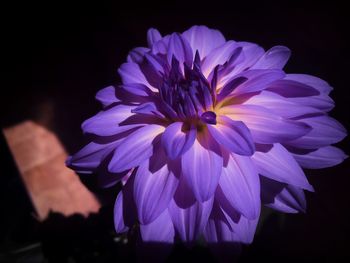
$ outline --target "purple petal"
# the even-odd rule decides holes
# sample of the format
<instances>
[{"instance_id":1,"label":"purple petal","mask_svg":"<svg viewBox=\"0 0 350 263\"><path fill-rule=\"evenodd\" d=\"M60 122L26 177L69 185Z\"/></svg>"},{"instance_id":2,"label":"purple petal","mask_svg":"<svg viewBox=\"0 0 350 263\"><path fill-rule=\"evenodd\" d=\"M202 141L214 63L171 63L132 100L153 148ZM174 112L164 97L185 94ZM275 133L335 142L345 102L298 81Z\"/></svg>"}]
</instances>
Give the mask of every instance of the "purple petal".
<instances>
[{"instance_id":1,"label":"purple petal","mask_svg":"<svg viewBox=\"0 0 350 263\"><path fill-rule=\"evenodd\" d=\"M136 210L135 203L133 197L134 174L133 173L123 188L119 193L116 200L114 208L114 222L115 228L117 233L123 233L129 230L133 225L136 221Z\"/></svg>"},{"instance_id":2,"label":"purple petal","mask_svg":"<svg viewBox=\"0 0 350 263\"><path fill-rule=\"evenodd\" d=\"M242 215L237 223L233 221L230 217L226 217L229 222L233 230L237 235L239 237L239 241L245 244L251 244L253 241L256 230L257 225L259 220L259 215L256 219L250 220L248 219L243 216Z\"/></svg>"},{"instance_id":3,"label":"purple petal","mask_svg":"<svg viewBox=\"0 0 350 263\"><path fill-rule=\"evenodd\" d=\"M271 83L281 79L285 76L285 74L282 70L274 69L263 70L259 69L255 69L253 70L249 70L242 73L237 76L242 77L248 79L240 85L235 89L234 90L232 94L236 95L241 94L253 92L260 91L268 87Z\"/></svg>"},{"instance_id":4,"label":"purple petal","mask_svg":"<svg viewBox=\"0 0 350 263\"><path fill-rule=\"evenodd\" d=\"M221 109L221 114L225 115L235 120L239 120L243 122L249 129L255 142L258 143L266 143L266 144L278 142L289 141L302 136L308 133L311 129L308 125L302 122L289 120L283 118L277 115L272 111L260 106L252 105L230 105L232 106L225 107Z\"/></svg>"},{"instance_id":5,"label":"purple petal","mask_svg":"<svg viewBox=\"0 0 350 263\"><path fill-rule=\"evenodd\" d=\"M319 110L312 107L300 105L294 103L288 99L281 96L275 93L267 91L263 91L256 95L251 97L243 103L243 104L262 106L268 109L273 111L277 114L285 118L292 118L308 114L313 114L320 113Z\"/></svg>"},{"instance_id":6,"label":"purple petal","mask_svg":"<svg viewBox=\"0 0 350 263\"><path fill-rule=\"evenodd\" d=\"M124 84L120 87L123 89L132 94L139 96L145 97L150 96L152 91L145 85L144 84L136 83L130 83L128 84Z\"/></svg>"},{"instance_id":7,"label":"purple petal","mask_svg":"<svg viewBox=\"0 0 350 263\"><path fill-rule=\"evenodd\" d=\"M147 33L147 42L149 47L151 48L154 44L155 43L159 41L162 37L160 33L157 29L151 28L150 28Z\"/></svg>"},{"instance_id":8,"label":"purple petal","mask_svg":"<svg viewBox=\"0 0 350 263\"><path fill-rule=\"evenodd\" d=\"M145 54L144 59L140 66L143 73L149 83L154 87L159 88L163 82L164 70L163 66L159 60L158 62L158 59L156 55L149 54Z\"/></svg>"},{"instance_id":9,"label":"purple petal","mask_svg":"<svg viewBox=\"0 0 350 263\"><path fill-rule=\"evenodd\" d=\"M203 62L201 67L202 69L203 75L207 78L217 65L223 65L231 56L235 50L235 49L239 47L237 46L236 42L232 41L228 41L222 45L212 50L206 57Z\"/></svg>"},{"instance_id":10,"label":"purple petal","mask_svg":"<svg viewBox=\"0 0 350 263\"><path fill-rule=\"evenodd\" d=\"M200 135L194 142L192 146L182 157L182 165L183 175L194 193L198 201L203 202L209 200L213 196L218 184L221 172L223 161L221 155L221 148L209 134L205 133Z\"/></svg>"},{"instance_id":11,"label":"purple petal","mask_svg":"<svg viewBox=\"0 0 350 263\"><path fill-rule=\"evenodd\" d=\"M136 106L129 106L121 104L107 110L99 112L99 113L83 122L82 127L84 133L88 133L103 136L109 136L121 133L134 128L142 126L144 124L121 125L121 123L134 114L131 112Z\"/></svg>"},{"instance_id":12,"label":"purple petal","mask_svg":"<svg viewBox=\"0 0 350 263\"><path fill-rule=\"evenodd\" d=\"M287 142L287 144L298 148L313 149L330 145L338 142L342 140L347 134L345 128L336 120L326 115L320 115L322 116L317 116L305 118L299 120L309 124L313 129L307 134L295 140Z\"/></svg>"},{"instance_id":13,"label":"purple petal","mask_svg":"<svg viewBox=\"0 0 350 263\"><path fill-rule=\"evenodd\" d=\"M157 135L164 131L164 127L156 124L152 124L143 127L137 130L130 135L122 141L114 153L114 154L107 169L111 172L121 172L133 168L137 166L143 161L148 158L152 156L153 150L153 142Z\"/></svg>"},{"instance_id":14,"label":"purple petal","mask_svg":"<svg viewBox=\"0 0 350 263\"><path fill-rule=\"evenodd\" d=\"M317 96L302 97L288 98L288 100L294 103L296 103L300 105L312 107L319 110L327 112L333 109L334 107L334 101L328 96L324 94L321 94Z\"/></svg>"},{"instance_id":15,"label":"purple petal","mask_svg":"<svg viewBox=\"0 0 350 263\"><path fill-rule=\"evenodd\" d=\"M145 160L139 167L136 174L134 186L134 198L136 202L138 213L138 218L141 224L148 224L154 220L166 209L176 190L178 185L178 180L169 166L165 164L160 168L153 172L151 168L151 160Z\"/></svg>"},{"instance_id":16,"label":"purple petal","mask_svg":"<svg viewBox=\"0 0 350 263\"><path fill-rule=\"evenodd\" d=\"M115 150L120 141L112 141L114 142L104 144L94 143L96 142L91 142L84 147L78 152L72 156L67 160L67 165L72 168L81 172L91 172L97 169L101 163L111 152Z\"/></svg>"},{"instance_id":17,"label":"purple petal","mask_svg":"<svg viewBox=\"0 0 350 263\"><path fill-rule=\"evenodd\" d=\"M238 153L236 154L251 156L255 151L253 139L249 130L243 122L239 121L235 121L225 116L218 117L218 121L217 125L206 125L213 138L220 144L231 152Z\"/></svg>"},{"instance_id":18,"label":"purple petal","mask_svg":"<svg viewBox=\"0 0 350 263\"><path fill-rule=\"evenodd\" d=\"M212 208L213 202L213 198L201 203L196 201L190 206L186 208L183 208L177 204L175 200L172 200L170 203L169 210L173 223L178 234L183 242L191 242L197 240L202 233L208 221L209 216Z\"/></svg>"},{"instance_id":19,"label":"purple petal","mask_svg":"<svg viewBox=\"0 0 350 263\"><path fill-rule=\"evenodd\" d=\"M167 53L167 57L169 65L171 65L173 56L179 61L181 69L183 67L183 63L185 63L189 66L191 66L192 65L193 57L192 49L186 39L185 39L180 35L181 34L175 33L170 36L168 48Z\"/></svg>"},{"instance_id":20,"label":"purple petal","mask_svg":"<svg viewBox=\"0 0 350 263\"><path fill-rule=\"evenodd\" d=\"M318 90L320 93L328 95L333 89L327 82L317 77L305 74L287 74L285 78L285 79L290 80L296 81L310 86Z\"/></svg>"},{"instance_id":21,"label":"purple petal","mask_svg":"<svg viewBox=\"0 0 350 263\"><path fill-rule=\"evenodd\" d=\"M284 97L290 98L299 97L315 96L320 94L320 92L316 89L311 86L292 80L282 79L284 80L278 80L269 85L270 86L266 89L268 90L276 93Z\"/></svg>"},{"instance_id":22,"label":"purple petal","mask_svg":"<svg viewBox=\"0 0 350 263\"><path fill-rule=\"evenodd\" d=\"M283 46L276 46L266 51L266 52L252 67L252 68L257 69L281 69L284 67L288 60L290 56L291 52L287 47Z\"/></svg>"},{"instance_id":23,"label":"purple petal","mask_svg":"<svg viewBox=\"0 0 350 263\"><path fill-rule=\"evenodd\" d=\"M147 81L138 64L132 62L128 62L121 65L121 66L118 70L118 72L121 77L123 84L129 84L136 83L145 85L149 88L151 86L148 81Z\"/></svg>"},{"instance_id":24,"label":"purple petal","mask_svg":"<svg viewBox=\"0 0 350 263\"><path fill-rule=\"evenodd\" d=\"M301 167L309 169L318 169L330 167L337 165L344 161L348 156L341 150L335 147L331 146L326 146L306 154L293 154L294 157Z\"/></svg>"},{"instance_id":25,"label":"purple petal","mask_svg":"<svg viewBox=\"0 0 350 263\"><path fill-rule=\"evenodd\" d=\"M143 104L142 104L138 106L132 110L132 113L142 114L149 115L161 118L165 118L165 117L157 108L157 107L154 102L148 102Z\"/></svg>"},{"instance_id":26,"label":"purple petal","mask_svg":"<svg viewBox=\"0 0 350 263\"><path fill-rule=\"evenodd\" d=\"M137 47L130 51L127 57L127 62L134 62L138 64L140 64L143 60L143 58L146 52L149 52L150 50L149 48L141 47Z\"/></svg>"},{"instance_id":27,"label":"purple petal","mask_svg":"<svg viewBox=\"0 0 350 263\"><path fill-rule=\"evenodd\" d=\"M239 212L249 219L254 219L258 217L260 213L260 188L259 177L256 169L254 164L251 159L252 158L236 155L229 155L227 166L223 167L222 172L220 179L219 185L222 192L225 196L231 205Z\"/></svg>"},{"instance_id":28,"label":"purple petal","mask_svg":"<svg viewBox=\"0 0 350 263\"><path fill-rule=\"evenodd\" d=\"M196 138L196 131L195 127L190 127L189 131L182 131L184 123L180 122L174 122L166 128L162 136L162 144L168 157L173 160L177 158L186 152L193 144Z\"/></svg>"},{"instance_id":29,"label":"purple petal","mask_svg":"<svg viewBox=\"0 0 350 263\"><path fill-rule=\"evenodd\" d=\"M183 37L187 40L191 47L193 52L193 54L198 50L199 54L201 58L205 58L211 51L219 46L223 45L225 43L225 39L221 32L217 30L210 29L205 26L193 26L182 34Z\"/></svg>"},{"instance_id":30,"label":"purple petal","mask_svg":"<svg viewBox=\"0 0 350 263\"><path fill-rule=\"evenodd\" d=\"M275 144L269 151L265 153L261 152L255 152L252 158L258 170L259 174L274 180L292 185L311 191L313 191L313 187L309 183L304 173L298 164L292 156L281 144Z\"/></svg>"},{"instance_id":31,"label":"purple petal","mask_svg":"<svg viewBox=\"0 0 350 263\"><path fill-rule=\"evenodd\" d=\"M287 213L291 213L306 212L306 201L304 191L298 187L281 183L262 176L261 179L261 194L262 202L267 206L273 209L283 212Z\"/></svg>"},{"instance_id":32,"label":"purple petal","mask_svg":"<svg viewBox=\"0 0 350 263\"><path fill-rule=\"evenodd\" d=\"M114 86L109 86L97 92L96 97L97 100L100 101L104 108L112 104L121 101L116 97L115 88Z\"/></svg>"},{"instance_id":33,"label":"purple petal","mask_svg":"<svg viewBox=\"0 0 350 263\"><path fill-rule=\"evenodd\" d=\"M173 224L169 213L168 210L164 210L159 216L159 217L155 219L155 220L148 224L141 224L140 226L140 230L143 242L150 242L169 243L173 243L174 241L175 233L174 226Z\"/></svg>"}]
</instances>

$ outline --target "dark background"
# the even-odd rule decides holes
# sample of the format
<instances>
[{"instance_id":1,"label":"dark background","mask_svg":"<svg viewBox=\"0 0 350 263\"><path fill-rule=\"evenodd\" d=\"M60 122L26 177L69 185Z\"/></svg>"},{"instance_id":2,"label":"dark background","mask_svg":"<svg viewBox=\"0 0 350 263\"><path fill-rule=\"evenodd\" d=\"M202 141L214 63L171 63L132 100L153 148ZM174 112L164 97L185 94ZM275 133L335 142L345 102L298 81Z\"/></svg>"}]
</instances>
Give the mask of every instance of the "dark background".
<instances>
[{"instance_id":1,"label":"dark background","mask_svg":"<svg viewBox=\"0 0 350 263\"><path fill-rule=\"evenodd\" d=\"M292 2L260 3L236 1L225 2L217 1L196 3L188 1L157 4L145 2L141 5L135 2L106 4L95 1L91 3L64 3L60 1L49 1L49 3L24 3L16 2L1 9L1 44L2 66L0 116L1 128L15 124L22 120L33 119L56 132L68 151L72 153L81 147L84 141L80 128L81 122L99 111L99 104L94 101L95 94L99 89L119 81L117 67L125 61L128 51L133 47L146 45L147 28L154 27L165 35L174 31L182 32L194 24L203 24L220 30L227 39L256 42L267 49L275 45L287 45L292 51L292 56L286 67L288 73L304 73L318 76L328 81L334 88L332 96L337 105L330 114L350 129L349 111L350 99L349 86L348 17L346 5L334 1L330 3ZM3 140L1 146L1 164L5 167L0 179L0 206L1 210L0 233L0 261L26 262L28 258L34 257L38 261L42 260L40 253L51 260L63 253L78 262L91 260L108 262L112 259L129 259L133 248L113 244L111 205L106 200L113 199L117 193L117 188L106 190L96 188L91 178L81 179L106 203L101 213L87 220L77 217L66 219L54 214L47 223L38 224L30 214L32 209L23 189L13 162ZM307 195L308 209L307 214L287 215L270 215L259 230L253 244L244 250L242 261L246 262L256 259L302 259L331 261L337 258L349 258L350 243L349 160L333 168L306 172L317 192ZM182 249L172 254L172 258L212 260L209 251L203 248ZM18 248L35 242L41 244L40 248L25 255L15 252ZM338 145L349 154L349 137ZM125 249L130 252L119 252Z\"/></svg>"}]
</instances>

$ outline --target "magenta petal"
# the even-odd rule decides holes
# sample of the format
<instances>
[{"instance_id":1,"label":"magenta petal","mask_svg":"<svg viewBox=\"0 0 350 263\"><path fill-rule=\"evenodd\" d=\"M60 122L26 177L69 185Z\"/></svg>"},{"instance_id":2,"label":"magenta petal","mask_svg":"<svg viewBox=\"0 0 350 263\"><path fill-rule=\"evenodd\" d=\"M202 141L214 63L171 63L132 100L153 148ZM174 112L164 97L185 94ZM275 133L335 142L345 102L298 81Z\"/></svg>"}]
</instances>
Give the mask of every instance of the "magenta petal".
<instances>
[{"instance_id":1,"label":"magenta petal","mask_svg":"<svg viewBox=\"0 0 350 263\"><path fill-rule=\"evenodd\" d=\"M148 224L141 224L140 226L140 230L143 242L171 243L175 242L174 241L175 233L174 226L171 219L170 215L167 209L166 209L153 221Z\"/></svg>"},{"instance_id":2,"label":"magenta petal","mask_svg":"<svg viewBox=\"0 0 350 263\"><path fill-rule=\"evenodd\" d=\"M272 148L266 153L262 152L255 152L252 158L260 174L269 178L280 182L290 184L313 192L313 187L309 183L304 173L298 164L292 156L282 145L278 144L274 144Z\"/></svg>"},{"instance_id":3,"label":"magenta petal","mask_svg":"<svg viewBox=\"0 0 350 263\"><path fill-rule=\"evenodd\" d=\"M150 28L147 33L147 38L148 46L151 48L152 47L154 43L158 42L162 37L160 33L157 29L151 28Z\"/></svg>"},{"instance_id":4,"label":"magenta petal","mask_svg":"<svg viewBox=\"0 0 350 263\"><path fill-rule=\"evenodd\" d=\"M193 144L197 133L195 127L191 127L188 131L182 131L184 123L180 122L174 122L166 128L162 136L162 144L168 157L173 160L180 156L188 150Z\"/></svg>"},{"instance_id":5,"label":"magenta petal","mask_svg":"<svg viewBox=\"0 0 350 263\"><path fill-rule=\"evenodd\" d=\"M194 55L197 49L201 58L205 58L212 50L221 45L225 43L225 39L223 35L222 35L220 31L211 29L205 26L194 26L182 33L182 35L189 43L192 49Z\"/></svg>"},{"instance_id":6,"label":"magenta petal","mask_svg":"<svg viewBox=\"0 0 350 263\"><path fill-rule=\"evenodd\" d=\"M266 52L254 65L252 68L257 69L282 69L285 65L287 62L289 58L291 53L290 49L284 46L276 46L266 51Z\"/></svg>"},{"instance_id":7,"label":"magenta petal","mask_svg":"<svg viewBox=\"0 0 350 263\"><path fill-rule=\"evenodd\" d=\"M218 184L221 172L223 161L221 155L221 148L209 134L204 134L195 140L192 146L182 157L182 167L183 175L187 181L198 201L203 202L209 200L213 196Z\"/></svg>"},{"instance_id":8,"label":"magenta petal","mask_svg":"<svg viewBox=\"0 0 350 263\"><path fill-rule=\"evenodd\" d=\"M99 113L83 122L82 127L84 133L88 133L103 136L109 136L121 133L136 127L142 126L142 124L122 125L119 124L134 114L130 111L136 107L134 106L129 106L121 104L113 107L107 110L99 112Z\"/></svg>"},{"instance_id":9,"label":"magenta petal","mask_svg":"<svg viewBox=\"0 0 350 263\"><path fill-rule=\"evenodd\" d=\"M331 146L326 146L318 149L309 153L303 154L293 154L294 157L301 167L309 169L318 169L330 167L337 165L344 161L348 156L341 150L338 148Z\"/></svg>"},{"instance_id":10,"label":"magenta petal","mask_svg":"<svg viewBox=\"0 0 350 263\"><path fill-rule=\"evenodd\" d=\"M304 191L298 187L281 183L262 176L261 179L261 194L262 202L267 206L276 210L287 213L291 213L306 212L306 201Z\"/></svg>"},{"instance_id":11,"label":"magenta petal","mask_svg":"<svg viewBox=\"0 0 350 263\"><path fill-rule=\"evenodd\" d=\"M153 150L153 142L157 135L164 131L164 127L156 124L152 124L143 127L137 130L130 135L122 141L116 150L107 169L111 172L121 172L130 169L139 165L143 161L148 158L152 156Z\"/></svg>"},{"instance_id":12,"label":"magenta petal","mask_svg":"<svg viewBox=\"0 0 350 263\"><path fill-rule=\"evenodd\" d=\"M138 218L141 224L148 224L154 220L166 209L176 190L178 185L178 180L173 172L167 164L166 164L154 171L153 172L150 166L150 160L145 160L138 168L135 179L134 188L134 198L136 202L138 213Z\"/></svg>"},{"instance_id":13,"label":"magenta petal","mask_svg":"<svg viewBox=\"0 0 350 263\"><path fill-rule=\"evenodd\" d=\"M219 184L222 191L226 198L233 207L239 212L249 219L254 219L258 217L260 213L260 185L258 173L253 162L251 158L237 155L230 155L228 161L227 166L223 167L221 176Z\"/></svg>"},{"instance_id":14,"label":"magenta petal","mask_svg":"<svg viewBox=\"0 0 350 263\"><path fill-rule=\"evenodd\" d=\"M326 115L317 116L299 119L299 120L309 124L312 128L310 132L303 136L299 138L292 141L287 142L287 144L298 148L313 149L330 145L338 142L342 140L347 134L345 129L338 121L333 118Z\"/></svg>"},{"instance_id":15,"label":"magenta petal","mask_svg":"<svg viewBox=\"0 0 350 263\"><path fill-rule=\"evenodd\" d=\"M182 241L187 242L192 242L198 239L202 233L208 221L209 216L212 209L213 202L213 198L201 203L196 201L190 207L183 208L177 204L175 200L170 201L169 211L174 225L176 230Z\"/></svg>"},{"instance_id":16,"label":"magenta petal","mask_svg":"<svg viewBox=\"0 0 350 263\"><path fill-rule=\"evenodd\" d=\"M239 121L235 121L229 118L224 116L218 117L218 121L217 125L206 125L213 138L220 144L231 152L236 153L240 155L245 155L250 156L254 153L255 149L253 140L251 134L249 130L243 122Z\"/></svg>"},{"instance_id":17,"label":"magenta petal","mask_svg":"<svg viewBox=\"0 0 350 263\"><path fill-rule=\"evenodd\" d=\"M308 125L302 122L298 121L288 120L283 118L279 116L274 112L263 107L254 105L247 105L232 105L221 109L222 113L231 118L235 120L239 120L243 122L249 129L255 142L258 143L268 144L278 142L289 141L300 137L308 133L311 129Z\"/></svg>"},{"instance_id":18,"label":"magenta petal","mask_svg":"<svg viewBox=\"0 0 350 263\"><path fill-rule=\"evenodd\" d=\"M114 86L109 86L97 92L96 97L97 100L100 101L104 108L112 104L121 101L116 97L115 88Z\"/></svg>"}]
</instances>

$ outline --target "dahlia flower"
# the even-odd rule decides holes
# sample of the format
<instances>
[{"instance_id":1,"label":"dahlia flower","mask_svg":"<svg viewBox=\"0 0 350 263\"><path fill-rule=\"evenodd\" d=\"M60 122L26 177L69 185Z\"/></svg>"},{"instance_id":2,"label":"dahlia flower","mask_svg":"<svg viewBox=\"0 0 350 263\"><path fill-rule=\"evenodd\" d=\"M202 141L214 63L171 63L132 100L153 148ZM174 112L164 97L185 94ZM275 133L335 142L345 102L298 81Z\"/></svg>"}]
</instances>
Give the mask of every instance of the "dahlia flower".
<instances>
[{"instance_id":1,"label":"dahlia flower","mask_svg":"<svg viewBox=\"0 0 350 263\"><path fill-rule=\"evenodd\" d=\"M119 233L125 233L137 224L143 241L173 243L177 239L189 244L203 237L208 243L227 242L252 243L262 204L282 212L295 213L306 210L304 190L314 191L301 168L317 169L337 165L347 157L341 150L331 145L340 141L347 135L342 125L327 114L335 105L329 95L332 89L327 82L313 76L302 74L286 74L283 68L290 56L290 50L283 46L276 46L266 51L256 43L227 41L219 31L202 26L194 26L182 33L174 33L163 37L156 29L150 29L147 34L148 47L139 47L132 50L118 71L122 81L119 87L110 86L99 91L95 97L103 104L103 110L82 124L83 131L90 136L90 143L68 159L67 164L76 171L98 174L102 184L109 186L121 181L123 186L116 199L114 213L115 230Z\"/></svg>"}]
</instances>

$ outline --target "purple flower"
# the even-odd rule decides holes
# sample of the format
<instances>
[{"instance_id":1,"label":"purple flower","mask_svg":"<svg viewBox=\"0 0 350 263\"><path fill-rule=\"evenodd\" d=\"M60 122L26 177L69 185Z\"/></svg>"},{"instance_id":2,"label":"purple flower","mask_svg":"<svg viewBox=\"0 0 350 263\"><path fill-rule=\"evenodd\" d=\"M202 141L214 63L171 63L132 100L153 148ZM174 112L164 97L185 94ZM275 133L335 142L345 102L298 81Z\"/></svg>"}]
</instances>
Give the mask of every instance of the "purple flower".
<instances>
[{"instance_id":1,"label":"purple flower","mask_svg":"<svg viewBox=\"0 0 350 263\"><path fill-rule=\"evenodd\" d=\"M252 243L262 204L283 212L296 213L307 209L303 190L314 191L301 168L315 169L333 166L342 162L346 156L341 150L330 145L339 142L347 135L342 125L326 114L335 106L329 94L332 89L327 82L313 76L301 74L287 74L282 70L290 55L290 50L282 46L276 46L267 51L254 43L227 41L219 31L202 26L194 26L181 34L175 33L162 37L156 29L150 29L147 34L148 46L135 48L129 54L127 60L118 70L123 83L117 87L110 86L98 92L96 98L103 104L103 110L82 124L82 130L92 138L86 146L68 160L68 165L77 171L98 173L101 184L109 186L121 181L123 187L116 200L114 214L115 229L119 233L126 232L138 222L143 241L172 243L176 237L187 243L203 238L209 243L224 242Z\"/></svg>"}]
</instances>

